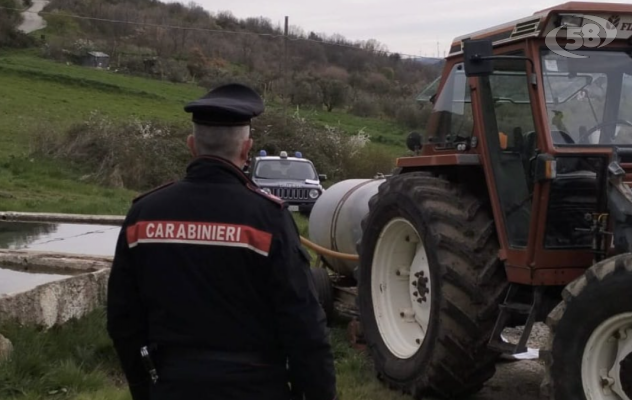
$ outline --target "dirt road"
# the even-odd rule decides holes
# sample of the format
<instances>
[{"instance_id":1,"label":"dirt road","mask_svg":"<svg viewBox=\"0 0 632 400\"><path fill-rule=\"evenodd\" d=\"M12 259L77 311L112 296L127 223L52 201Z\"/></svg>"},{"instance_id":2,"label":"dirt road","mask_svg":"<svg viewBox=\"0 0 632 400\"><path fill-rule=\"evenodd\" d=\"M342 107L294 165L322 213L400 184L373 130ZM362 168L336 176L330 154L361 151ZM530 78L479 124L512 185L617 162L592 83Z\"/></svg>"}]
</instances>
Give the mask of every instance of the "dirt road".
<instances>
[{"instance_id":1,"label":"dirt road","mask_svg":"<svg viewBox=\"0 0 632 400\"><path fill-rule=\"evenodd\" d=\"M493 379L488 382L483 390L471 398L473 400L539 400L540 385L544 375L544 366L543 361L537 359L535 360L527 360L503 362L497 365L497 372ZM548 328L543 324L539 323L534 326L528 346L536 349L543 348L548 336ZM517 342L520 333L520 329L509 329L505 331L505 337L512 342Z\"/></svg>"},{"instance_id":2,"label":"dirt road","mask_svg":"<svg viewBox=\"0 0 632 400\"><path fill-rule=\"evenodd\" d=\"M27 11L22 13L24 19L22 24L17 28L25 33L29 33L46 27L46 22L38 13L42 11L45 6L49 3L49 1L43 0L33 0L33 4Z\"/></svg>"}]
</instances>

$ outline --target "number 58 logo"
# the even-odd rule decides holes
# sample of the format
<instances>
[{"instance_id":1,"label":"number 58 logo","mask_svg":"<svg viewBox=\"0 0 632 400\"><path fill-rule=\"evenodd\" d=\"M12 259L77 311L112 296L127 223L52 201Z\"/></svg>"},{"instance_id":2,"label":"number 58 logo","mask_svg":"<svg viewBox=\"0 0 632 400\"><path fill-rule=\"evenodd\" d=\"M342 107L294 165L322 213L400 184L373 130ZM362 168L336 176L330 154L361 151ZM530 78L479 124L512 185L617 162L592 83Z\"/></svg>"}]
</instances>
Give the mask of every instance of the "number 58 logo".
<instances>
[{"instance_id":1,"label":"number 58 logo","mask_svg":"<svg viewBox=\"0 0 632 400\"><path fill-rule=\"evenodd\" d=\"M554 29L546 35L545 42L547 47L555 53L562 56L572 58L587 58L587 56L577 54L571 52L582 47L589 48L597 48L602 47L612 42L617 36L617 28L609 21L599 17L587 15L578 16L595 23L586 23L581 27L559 27ZM560 38L569 40L562 48L558 42ZM558 38L558 32L562 30L566 32L566 36L562 35Z\"/></svg>"}]
</instances>

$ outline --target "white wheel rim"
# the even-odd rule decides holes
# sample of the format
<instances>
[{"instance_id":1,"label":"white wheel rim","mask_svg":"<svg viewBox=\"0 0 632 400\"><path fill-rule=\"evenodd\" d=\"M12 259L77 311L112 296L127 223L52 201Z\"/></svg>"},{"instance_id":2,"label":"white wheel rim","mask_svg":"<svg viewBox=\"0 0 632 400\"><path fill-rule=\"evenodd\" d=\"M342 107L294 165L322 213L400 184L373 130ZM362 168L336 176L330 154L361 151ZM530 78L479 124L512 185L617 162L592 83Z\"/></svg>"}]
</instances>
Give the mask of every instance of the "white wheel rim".
<instances>
[{"instance_id":1,"label":"white wheel rim","mask_svg":"<svg viewBox=\"0 0 632 400\"><path fill-rule=\"evenodd\" d=\"M589 339L583 353L582 362L582 383L587 400L632 400L622 387L621 368L621 362L628 357L632 357L632 313L623 313L610 318L601 324L593 333Z\"/></svg>"},{"instance_id":2,"label":"white wheel rim","mask_svg":"<svg viewBox=\"0 0 632 400\"><path fill-rule=\"evenodd\" d=\"M402 218L397 218L390 221L383 229L378 239L374 253L371 277L371 292L375 317L381 337L392 354L401 359L407 359L413 356L423 344L429 325L431 308L431 275L424 245L419 234L410 222ZM426 292L424 301L422 292Z\"/></svg>"}]
</instances>

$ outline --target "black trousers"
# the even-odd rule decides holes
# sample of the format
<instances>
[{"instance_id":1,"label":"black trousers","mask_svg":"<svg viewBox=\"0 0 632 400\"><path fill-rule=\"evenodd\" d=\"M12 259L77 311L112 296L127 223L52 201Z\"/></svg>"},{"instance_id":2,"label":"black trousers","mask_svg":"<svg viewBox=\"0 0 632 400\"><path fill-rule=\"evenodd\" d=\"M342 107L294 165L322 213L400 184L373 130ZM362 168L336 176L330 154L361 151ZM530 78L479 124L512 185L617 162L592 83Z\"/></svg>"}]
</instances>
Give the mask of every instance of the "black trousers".
<instances>
[{"instance_id":1,"label":"black trousers","mask_svg":"<svg viewBox=\"0 0 632 400\"><path fill-rule=\"evenodd\" d=\"M157 368L159 376L158 382L150 387L150 400L291 400L287 374L284 364L268 365L216 360L202 354L182 354L159 357Z\"/></svg>"}]
</instances>

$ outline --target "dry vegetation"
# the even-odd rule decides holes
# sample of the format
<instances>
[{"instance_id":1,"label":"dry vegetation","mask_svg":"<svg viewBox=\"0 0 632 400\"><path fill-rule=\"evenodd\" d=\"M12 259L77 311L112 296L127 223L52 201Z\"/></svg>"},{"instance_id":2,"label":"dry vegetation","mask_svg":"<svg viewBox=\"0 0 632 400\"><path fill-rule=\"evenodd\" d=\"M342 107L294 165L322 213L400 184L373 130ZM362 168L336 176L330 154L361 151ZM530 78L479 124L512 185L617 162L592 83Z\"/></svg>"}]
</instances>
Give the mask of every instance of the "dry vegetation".
<instances>
[{"instance_id":1,"label":"dry vegetation","mask_svg":"<svg viewBox=\"0 0 632 400\"><path fill-rule=\"evenodd\" d=\"M286 58L281 28L265 18L236 19L230 12L210 13L195 4L165 3L154 0L52 0L45 10L54 14L45 16L48 22L46 55L59 60L79 62L88 50L99 50L111 55L110 67L120 72L180 82L195 82L207 88L229 81L239 81L252 85L270 101L284 100L294 105L321 108L328 111L344 110L361 117L377 117L395 120L411 129L420 128L422 123L413 97L440 72L437 67L425 65L388 52L385 46L375 40L352 42L339 35L328 35L305 31L291 25ZM73 15L159 25L149 26L75 19ZM167 25L216 30L212 32L163 28Z\"/></svg>"},{"instance_id":2,"label":"dry vegetation","mask_svg":"<svg viewBox=\"0 0 632 400\"><path fill-rule=\"evenodd\" d=\"M77 164L92 172L81 178L104 186L143 190L180 177L190 159L190 155L185 145L185 138L190 132L190 124L170 123L157 120L143 120L136 118L117 120L94 111L86 121L71 126L66 132L55 132L45 129L39 130L33 142L37 155L49 156ZM389 173L395 165L393 155L383 148L372 146L369 137L361 133L349 135L336 128L317 126L296 115L288 117L288 128L284 128L283 114L271 110L254 121L253 132L256 139L256 150L263 149L276 155L281 150L300 151L315 163L320 173L326 173L331 180L371 177L378 173Z\"/></svg>"}]
</instances>

